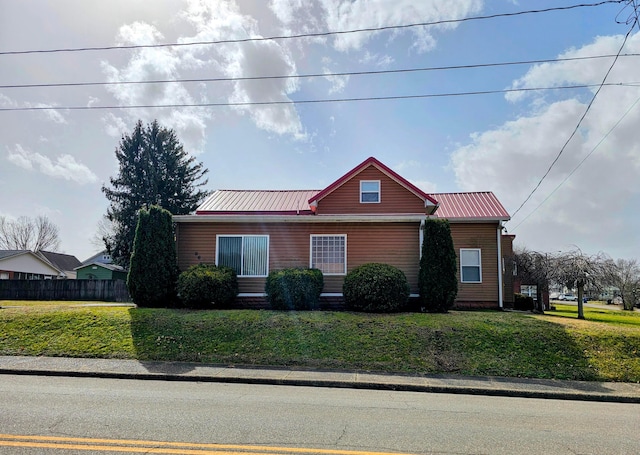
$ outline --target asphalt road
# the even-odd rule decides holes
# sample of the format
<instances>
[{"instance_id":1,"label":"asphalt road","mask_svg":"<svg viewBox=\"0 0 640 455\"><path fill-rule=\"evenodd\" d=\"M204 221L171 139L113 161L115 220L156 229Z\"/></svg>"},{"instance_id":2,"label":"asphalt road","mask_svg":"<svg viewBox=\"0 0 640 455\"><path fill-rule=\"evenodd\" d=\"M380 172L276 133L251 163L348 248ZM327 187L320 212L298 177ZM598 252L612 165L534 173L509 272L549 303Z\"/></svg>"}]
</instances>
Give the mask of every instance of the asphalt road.
<instances>
[{"instance_id":1,"label":"asphalt road","mask_svg":"<svg viewBox=\"0 0 640 455\"><path fill-rule=\"evenodd\" d=\"M260 385L1 375L0 387L0 453L9 455L105 453L232 454L241 452L273 454L323 453L327 455L352 455L344 451L375 452L394 452L424 454L589 454L637 454L640 446L640 404L631 404L383 391Z\"/></svg>"}]
</instances>

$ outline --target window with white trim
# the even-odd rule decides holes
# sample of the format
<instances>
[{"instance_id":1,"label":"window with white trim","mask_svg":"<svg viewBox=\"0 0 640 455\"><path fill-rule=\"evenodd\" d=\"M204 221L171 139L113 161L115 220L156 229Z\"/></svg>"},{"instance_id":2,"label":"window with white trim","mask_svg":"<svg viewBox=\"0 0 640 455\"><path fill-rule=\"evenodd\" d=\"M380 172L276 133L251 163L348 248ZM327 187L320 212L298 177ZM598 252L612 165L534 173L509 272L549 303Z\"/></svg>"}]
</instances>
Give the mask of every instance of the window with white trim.
<instances>
[{"instance_id":1,"label":"window with white trim","mask_svg":"<svg viewBox=\"0 0 640 455\"><path fill-rule=\"evenodd\" d=\"M461 282L464 283L482 283L481 257L481 249L460 249Z\"/></svg>"},{"instance_id":2,"label":"window with white trim","mask_svg":"<svg viewBox=\"0 0 640 455\"><path fill-rule=\"evenodd\" d=\"M233 268L239 277L266 277L268 274L268 262L269 236L265 235L218 235L216 238L216 265L221 266L227 266Z\"/></svg>"},{"instance_id":3,"label":"window with white trim","mask_svg":"<svg viewBox=\"0 0 640 455\"><path fill-rule=\"evenodd\" d=\"M360 182L360 203L380 203L380 180L364 180Z\"/></svg>"},{"instance_id":4,"label":"window with white trim","mask_svg":"<svg viewBox=\"0 0 640 455\"><path fill-rule=\"evenodd\" d=\"M310 267L319 269L326 275L342 275L346 274L346 235L311 235L310 254Z\"/></svg>"}]
</instances>

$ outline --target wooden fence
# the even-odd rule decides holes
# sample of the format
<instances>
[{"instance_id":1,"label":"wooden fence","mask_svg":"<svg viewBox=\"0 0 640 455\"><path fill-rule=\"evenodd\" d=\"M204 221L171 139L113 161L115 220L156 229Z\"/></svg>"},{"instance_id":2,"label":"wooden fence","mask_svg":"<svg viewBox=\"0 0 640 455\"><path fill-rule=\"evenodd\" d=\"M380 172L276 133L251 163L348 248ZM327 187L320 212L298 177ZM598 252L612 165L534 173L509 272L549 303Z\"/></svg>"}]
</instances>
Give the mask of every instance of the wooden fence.
<instances>
[{"instance_id":1,"label":"wooden fence","mask_svg":"<svg viewBox=\"0 0 640 455\"><path fill-rule=\"evenodd\" d=\"M63 279L61 280L0 280L0 300L50 300L73 301L96 301L127 302L131 301L125 281L121 280L71 280Z\"/></svg>"}]
</instances>

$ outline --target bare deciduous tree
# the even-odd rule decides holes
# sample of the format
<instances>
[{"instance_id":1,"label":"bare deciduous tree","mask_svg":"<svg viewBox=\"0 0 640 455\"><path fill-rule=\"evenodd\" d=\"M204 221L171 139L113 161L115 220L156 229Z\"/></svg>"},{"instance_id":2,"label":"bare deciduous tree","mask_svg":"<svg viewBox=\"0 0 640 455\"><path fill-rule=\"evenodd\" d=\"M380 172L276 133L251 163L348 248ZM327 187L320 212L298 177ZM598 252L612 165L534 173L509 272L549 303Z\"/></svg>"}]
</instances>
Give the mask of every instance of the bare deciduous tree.
<instances>
[{"instance_id":1,"label":"bare deciduous tree","mask_svg":"<svg viewBox=\"0 0 640 455\"><path fill-rule=\"evenodd\" d=\"M60 243L58 227L45 216L41 215L33 219L25 216L20 217L15 220L11 220L4 217L0 217L0 249L15 250L30 250L34 251L49 250L55 250L59 248Z\"/></svg>"},{"instance_id":2,"label":"bare deciduous tree","mask_svg":"<svg viewBox=\"0 0 640 455\"><path fill-rule=\"evenodd\" d=\"M570 288L577 288L578 318L585 320L583 300L585 286L589 286L595 289L601 289L603 285L607 283L609 278L608 268L607 264L611 260L602 253L595 255L587 255L578 248L577 249L558 255L554 262L553 280Z\"/></svg>"},{"instance_id":3,"label":"bare deciduous tree","mask_svg":"<svg viewBox=\"0 0 640 455\"><path fill-rule=\"evenodd\" d=\"M103 216L97 224L97 230L91 240L91 244L95 247L100 250L105 248L105 245L109 243L113 238L116 231L116 227L114 223L105 216Z\"/></svg>"},{"instance_id":4,"label":"bare deciduous tree","mask_svg":"<svg viewBox=\"0 0 640 455\"><path fill-rule=\"evenodd\" d=\"M523 284L537 285L537 296L534 311L544 313L544 295L549 289L549 285L553 276L555 259L551 254L531 251L525 249L521 249L514 252L514 259L516 263L518 276Z\"/></svg>"},{"instance_id":5,"label":"bare deciduous tree","mask_svg":"<svg viewBox=\"0 0 640 455\"><path fill-rule=\"evenodd\" d=\"M616 261L610 260L607 264L608 282L612 285L618 288L623 302L623 309L632 311L637 304L640 297L640 266L636 259L629 260L625 259L619 259Z\"/></svg>"}]
</instances>

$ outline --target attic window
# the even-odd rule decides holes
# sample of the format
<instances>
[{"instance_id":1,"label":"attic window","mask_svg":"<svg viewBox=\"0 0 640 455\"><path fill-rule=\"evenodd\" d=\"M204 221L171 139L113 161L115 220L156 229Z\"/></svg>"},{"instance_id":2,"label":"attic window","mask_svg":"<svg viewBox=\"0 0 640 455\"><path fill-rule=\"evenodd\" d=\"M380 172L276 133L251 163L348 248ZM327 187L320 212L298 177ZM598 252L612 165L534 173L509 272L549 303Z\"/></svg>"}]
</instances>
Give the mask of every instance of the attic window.
<instances>
[{"instance_id":1,"label":"attic window","mask_svg":"<svg viewBox=\"0 0 640 455\"><path fill-rule=\"evenodd\" d=\"M360 182L360 203L380 203L380 180L372 181L368 181L364 180Z\"/></svg>"}]
</instances>

